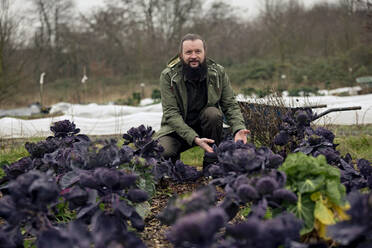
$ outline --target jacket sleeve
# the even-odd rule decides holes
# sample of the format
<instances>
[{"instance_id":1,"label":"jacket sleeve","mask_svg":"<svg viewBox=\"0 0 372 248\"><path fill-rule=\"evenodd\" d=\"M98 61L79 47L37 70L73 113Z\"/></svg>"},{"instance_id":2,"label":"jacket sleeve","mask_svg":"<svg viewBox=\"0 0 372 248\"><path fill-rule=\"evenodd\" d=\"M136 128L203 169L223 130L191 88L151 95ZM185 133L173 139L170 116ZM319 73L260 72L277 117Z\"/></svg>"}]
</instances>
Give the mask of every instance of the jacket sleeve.
<instances>
[{"instance_id":1,"label":"jacket sleeve","mask_svg":"<svg viewBox=\"0 0 372 248\"><path fill-rule=\"evenodd\" d=\"M220 107L226 118L228 123L232 129L233 134L242 129L246 129L246 128L242 114L239 106L235 98L235 96L232 88L228 76L224 70L223 68L221 71L222 86L221 84L222 89L220 103Z\"/></svg>"},{"instance_id":2,"label":"jacket sleeve","mask_svg":"<svg viewBox=\"0 0 372 248\"><path fill-rule=\"evenodd\" d=\"M160 87L162 103L163 113L163 117L166 123L182 138L191 146L195 138L198 134L189 126L185 122L183 118L174 93L171 84L171 79L168 74L162 73L160 77Z\"/></svg>"}]
</instances>

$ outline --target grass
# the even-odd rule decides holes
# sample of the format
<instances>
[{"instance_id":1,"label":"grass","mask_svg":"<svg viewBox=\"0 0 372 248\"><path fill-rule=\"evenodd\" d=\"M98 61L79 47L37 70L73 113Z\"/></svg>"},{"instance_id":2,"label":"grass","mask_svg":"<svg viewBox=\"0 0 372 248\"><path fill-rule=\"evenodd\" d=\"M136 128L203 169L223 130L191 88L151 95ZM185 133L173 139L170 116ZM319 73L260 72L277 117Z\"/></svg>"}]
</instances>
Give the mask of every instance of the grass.
<instances>
[{"instance_id":1,"label":"grass","mask_svg":"<svg viewBox=\"0 0 372 248\"><path fill-rule=\"evenodd\" d=\"M368 135L372 136L372 124L363 124L365 125L359 124L361 125L326 125L325 127L330 130L334 133L336 137L341 136L346 136L344 137L351 136L355 136Z\"/></svg>"},{"instance_id":2,"label":"grass","mask_svg":"<svg viewBox=\"0 0 372 248\"><path fill-rule=\"evenodd\" d=\"M46 138L37 137L39 138L23 139L11 139L7 140L7 139L0 140L0 161L4 161L13 162L25 156L28 156L28 153L24 146L26 142L38 142ZM198 166L202 166L203 154L204 154L203 150L199 147L194 147L186 151L181 154L181 160L186 164ZM118 144L119 146L123 145L124 141L120 136L116 136L108 135L106 136L89 136L93 140L114 138L118 140Z\"/></svg>"},{"instance_id":3,"label":"grass","mask_svg":"<svg viewBox=\"0 0 372 248\"><path fill-rule=\"evenodd\" d=\"M29 155L27 151L24 146L26 142L37 142L45 139L46 138L42 138L38 137L39 138L21 139L0 139L0 163L2 163L6 162L11 163L16 161L24 157Z\"/></svg>"},{"instance_id":4,"label":"grass","mask_svg":"<svg viewBox=\"0 0 372 248\"><path fill-rule=\"evenodd\" d=\"M327 129L332 130L336 137L334 143L340 145L336 149L340 152L343 157L347 153L349 153L353 159L358 159L363 158L368 160L372 162L372 124L367 124L365 125L332 125L326 126Z\"/></svg>"},{"instance_id":5,"label":"grass","mask_svg":"<svg viewBox=\"0 0 372 248\"><path fill-rule=\"evenodd\" d=\"M21 158L29 155L27 151L24 146L26 142L37 142L45 139L43 138L31 138L33 139L28 139L0 140L0 145L1 149L0 154L0 162L6 161L10 163L17 161ZM186 151L181 154L181 160L186 164L195 166L200 167L202 166L204 151L199 147L194 147ZM118 145L121 146L124 141L118 137L104 136L101 138L118 138ZM92 140L100 138L98 137L91 137Z\"/></svg>"},{"instance_id":6,"label":"grass","mask_svg":"<svg viewBox=\"0 0 372 248\"><path fill-rule=\"evenodd\" d=\"M188 165L192 165L198 167L202 167L203 162L203 158L204 152L201 147L196 146L198 147L194 147L186 151L181 154L181 159L183 162L184 163Z\"/></svg>"},{"instance_id":7,"label":"grass","mask_svg":"<svg viewBox=\"0 0 372 248\"><path fill-rule=\"evenodd\" d=\"M370 135L363 135L354 137L350 136L342 136L335 138L335 143L340 145L336 149L344 156L347 152L351 155L353 159L359 159L363 158L368 160L372 162L372 136Z\"/></svg>"},{"instance_id":8,"label":"grass","mask_svg":"<svg viewBox=\"0 0 372 248\"><path fill-rule=\"evenodd\" d=\"M1 179L4 175L5 177L5 172L3 171L2 166L12 163L26 156L28 156L28 153L24 146L24 143L14 142L16 141L4 140L0 140L0 177Z\"/></svg>"}]
</instances>

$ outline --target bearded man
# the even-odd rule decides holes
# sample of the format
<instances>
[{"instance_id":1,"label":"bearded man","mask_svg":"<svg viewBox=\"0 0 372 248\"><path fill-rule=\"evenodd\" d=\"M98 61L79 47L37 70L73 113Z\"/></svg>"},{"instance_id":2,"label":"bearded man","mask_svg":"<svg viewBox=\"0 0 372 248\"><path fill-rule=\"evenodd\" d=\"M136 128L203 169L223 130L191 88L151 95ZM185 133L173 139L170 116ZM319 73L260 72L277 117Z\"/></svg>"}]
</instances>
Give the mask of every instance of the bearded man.
<instances>
[{"instance_id":1,"label":"bearded man","mask_svg":"<svg viewBox=\"0 0 372 248\"><path fill-rule=\"evenodd\" d=\"M162 103L163 113L160 130L156 133L160 144L164 149L163 157L167 159L171 158L173 162L180 158L180 153L194 146L200 146L205 152L203 164L203 170L208 165L216 160L213 156L208 156L208 153L213 153L212 144L219 145L222 139L223 121L223 115L224 115L233 132L235 141L240 140L246 143L249 132L246 128L244 122L239 106L236 101L234 95L229 79L223 67L215 62L211 59L206 57L206 43L198 34L187 34L182 39L180 43L179 54L168 63L167 68L162 71L160 78L161 99Z\"/></svg>"}]
</instances>

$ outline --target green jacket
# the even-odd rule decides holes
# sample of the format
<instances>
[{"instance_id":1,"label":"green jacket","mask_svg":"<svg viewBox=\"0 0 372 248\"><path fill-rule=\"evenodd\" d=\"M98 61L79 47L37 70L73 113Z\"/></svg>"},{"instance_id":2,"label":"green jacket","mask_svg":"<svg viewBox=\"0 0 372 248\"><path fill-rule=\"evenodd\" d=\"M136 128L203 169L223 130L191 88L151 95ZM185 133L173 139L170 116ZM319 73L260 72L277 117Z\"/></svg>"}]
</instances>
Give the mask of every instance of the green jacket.
<instances>
[{"instance_id":1,"label":"green jacket","mask_svg":"<svg viewBox=\"0 0 372 248\"><path fill-rule=\"evenodd\" d=\"M181 137L191 146L196 136L199 136L194 130L185 123L187 108L187 92L184 77L182 73L182 64L178 56L175 56L169 63L166 69L163 70L160 77L160 87L163 112L160 130L155 134L159 138L170 133L175 132ZM244 120L240 111L240 108L236 101L229 79L223 67L207 57L207 64L208 68L207 79L208 101L206 107L214 106L220 108L225 116L231 128L233 133L241 129L245 129Z\"/></svg>"}]
</instances>

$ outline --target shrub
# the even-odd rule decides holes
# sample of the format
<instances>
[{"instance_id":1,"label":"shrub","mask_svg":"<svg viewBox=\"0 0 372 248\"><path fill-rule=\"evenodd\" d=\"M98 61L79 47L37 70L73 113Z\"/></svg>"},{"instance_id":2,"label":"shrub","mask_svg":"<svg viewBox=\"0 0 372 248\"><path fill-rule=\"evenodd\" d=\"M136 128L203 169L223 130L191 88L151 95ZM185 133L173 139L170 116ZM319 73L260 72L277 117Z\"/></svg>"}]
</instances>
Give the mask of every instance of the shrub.
<instances>
[{"instance_id":1,"label":"shrub","mask_svg":"<svg viewBox=\"0 0 372 248\"><path fill-rule=\"evenodd\" d=\"M155 89L152 91L151 98L156 102L160 102L161 98L161 93L159 89Z\"/></svg>"}]
</instances>

